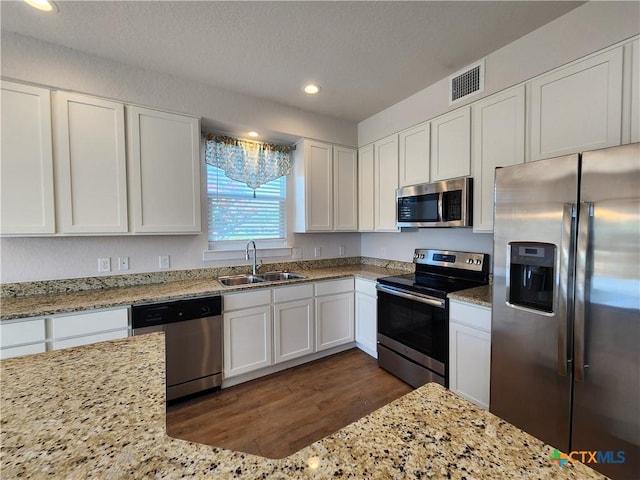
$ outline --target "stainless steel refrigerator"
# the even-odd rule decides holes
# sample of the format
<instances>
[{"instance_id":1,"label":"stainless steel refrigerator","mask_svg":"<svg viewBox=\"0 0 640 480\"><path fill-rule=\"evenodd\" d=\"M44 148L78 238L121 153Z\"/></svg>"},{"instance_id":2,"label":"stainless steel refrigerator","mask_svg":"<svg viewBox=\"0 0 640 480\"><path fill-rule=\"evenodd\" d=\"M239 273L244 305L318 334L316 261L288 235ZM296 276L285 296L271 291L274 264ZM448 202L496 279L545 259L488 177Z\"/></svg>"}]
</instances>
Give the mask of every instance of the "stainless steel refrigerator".
<instances>
[{"instance_id":1,"label":"stainless steel refrigerator","mask_svg":"<svg viewBox=\"0 0 640 480\"><path fill-rule=\"evenodd\" d=\"M573 454L574 458L613 478L640 478L640 143L528 163L496 170L490 411L563 452L602 452L592 455Z\"/></svg>"}]
</instances>

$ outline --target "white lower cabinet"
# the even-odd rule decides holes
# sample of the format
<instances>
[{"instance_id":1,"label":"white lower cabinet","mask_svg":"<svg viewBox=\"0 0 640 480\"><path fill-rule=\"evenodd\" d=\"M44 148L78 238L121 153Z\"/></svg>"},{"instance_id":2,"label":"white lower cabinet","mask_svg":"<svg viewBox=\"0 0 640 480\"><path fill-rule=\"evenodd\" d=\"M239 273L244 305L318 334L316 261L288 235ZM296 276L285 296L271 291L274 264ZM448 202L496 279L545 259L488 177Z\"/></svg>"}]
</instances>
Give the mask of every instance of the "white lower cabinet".
<instances>
[{"instance_id":1,"label":"white lower cabinet","mask_svg":"<svg viewBox=\"0 0 640 480\"><path fill-rule=\"evenodd\" d=\"M129 336L129 307L122 308L100 310L63 315L58 315L47 318L20 319L13 321L1 322L0 327L0 359L73 347L122 338Z\"/></svg>"},{"instance_id":2,"label":"white lower cabinet","mask_svg":"<svg viewBox=\"0 0 640 480\"><path fill-rule=\"evenodd\" d=\"M314 328L313 285L309 284L303 285L279 288L274 290L273 322L274 352L274 363L280 363L310 354L314 352L314 341L315 335Z\"/></svg>"},{"instance_id":3,"label":"white lower cabinet","mask_svg":"<svg viewBox=\"0 0 640 480\"><path fill-rule=\"evenodd\" d=\"M377 305L376 282L359 278L355 280L355 338L357 347L377 359Z\"/></svg>"},{"instance_id":4,"label":"white lower cabinet","mask_svg":"<svg viewBox=\"0 0 640 480\"><path fill-rule=\"evenodd\" d=\"M105 310L54 317L49 319L50 345L50 350L56 350L121 338L126 338L129 334L128 308L118 308L120 309Z\"/></svg>"},{"instance_id":5,"label":"white lower cabinet","mask_svg":"<svg viewBox=\"0 0 640 480\"><path fill-rule=\"evenodd\" d=\"M271 296L271 289L227 295L223 299L223 328L224 376L228 378L262 368L272 364L272 329L270 300ZM252 308L242 308L250 305Z\"/></svg>"},{"instance_id":6,"label":"white lower cabinet","mask_svg":"<svg viewBox=\"0 0 640 480\"><path fill-rule=\"evenodd\" d=\"M230 380L223 383L223 388L266 375L349 348L354 343L354 278L344 278L314 283L302 283L270 288L256 288L246 292L225 294L223 298L223 321L224 325L223 366L224 378Z\"/></svg>"},{"instance_id":7,"label":"white lower cabinet","mask_svg":"<svg viewBox=\"0 0 640 480\"><path fill-rule=\"evenodd\" d=\"M485 409L489 409L490 363L491 341L491 308L450 300L449 354L449 389L454 392Z\"/></svg>"},{"instance_id":8,"label":"white lower cabinet","mask_svg":"<svg viewBox=\"0 0 640 480\"><path fill-rule=\"evenodd\" d=\"M0 323L0 359L15 357L35 353L40 353L46 351L46 322L44 318L20 320Z\"/></svg>"},{"instance_id":9,"label":"white lower cabinet","mask_svg":"<svg viewBox=\"0 0 640 480\"><path fill-rule=\"evenodd\" d=\"M354 306L353 279L345 279L323 282L316 284L315 314L316 318L316 352L354 341Z\"/></svg>"}]
</instances>

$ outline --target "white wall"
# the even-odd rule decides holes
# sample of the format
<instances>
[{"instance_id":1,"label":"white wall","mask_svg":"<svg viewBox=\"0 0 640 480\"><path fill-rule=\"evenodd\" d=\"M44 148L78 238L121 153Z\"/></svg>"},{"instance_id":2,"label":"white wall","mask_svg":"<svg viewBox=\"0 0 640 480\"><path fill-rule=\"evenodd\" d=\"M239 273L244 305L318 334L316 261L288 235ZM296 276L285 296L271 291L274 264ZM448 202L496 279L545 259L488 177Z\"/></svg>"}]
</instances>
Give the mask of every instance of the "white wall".
<instances>
[{"instance_id":1,"label":"white wall","mask_svg":"<svg viewBox=\"0 0 640 480\"><path fill-rule=\"evenodd\" d=\"M474 101L519 83L640 33L640 2L602 2L596 1L587 3L485 57L485 91L481 94L471 98L452 107L448 106L448 79L444 79L359 123L358 128L358 145L362 146Z\"/></svg>"},{"instance_id":2,"label":"white wall","mask_svg":"<svg viewBox=\"0 0 640 480\"><path fill-rule=\"evenodd\" d=\"M471 228L455 228L451 229L433 228L415 230L396 233L362 233L361 250L362 256L374 257L407 262L411 262L415 248L426 248L484 253L492 254L493 242L493 234L473 234Z\"/></svg>"}]
</instances>

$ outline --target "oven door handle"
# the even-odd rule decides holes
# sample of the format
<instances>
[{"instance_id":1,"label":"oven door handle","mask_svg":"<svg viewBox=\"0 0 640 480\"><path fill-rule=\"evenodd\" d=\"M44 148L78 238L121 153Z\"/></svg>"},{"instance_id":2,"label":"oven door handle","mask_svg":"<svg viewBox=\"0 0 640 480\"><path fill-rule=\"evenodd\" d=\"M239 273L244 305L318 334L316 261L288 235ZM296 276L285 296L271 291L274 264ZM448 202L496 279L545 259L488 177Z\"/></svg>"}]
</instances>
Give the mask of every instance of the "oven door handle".
<instances>
[{"instance_id":1,"label":"oven door handle","mask_svg":"<svg viewBox=\"0 0 640 480\"><path fill-rule=\"evenodd\" d=\"M444 300L426 296L409 293L405 291L393 288L384 285L376 284L376 290L386 293L422 303L439 308L444 309L446 305Z\"/></svg>"}]
</instances>

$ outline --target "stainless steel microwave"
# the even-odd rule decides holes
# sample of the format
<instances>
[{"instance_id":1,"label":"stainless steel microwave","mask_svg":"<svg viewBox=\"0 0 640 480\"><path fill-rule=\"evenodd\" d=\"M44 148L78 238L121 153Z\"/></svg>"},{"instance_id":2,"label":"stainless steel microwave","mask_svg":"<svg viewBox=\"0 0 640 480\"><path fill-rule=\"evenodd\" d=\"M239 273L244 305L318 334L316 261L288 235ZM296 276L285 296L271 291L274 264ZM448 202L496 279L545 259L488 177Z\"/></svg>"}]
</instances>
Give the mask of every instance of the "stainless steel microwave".
<instances>
[{"instance_id":1,"label":"stainless steel microwave","mask_svg":"<svg viewBox=\"0 0 640 480\"><path fill-rule=\"evenodd\" d=\"M397 208L397 227L467 227L472 226L472 194L473 182L471 177L462 177L433 183L414 185L400 188L396 190Z\"/></svg>"}]
</instances>

